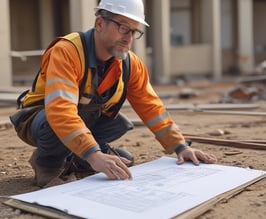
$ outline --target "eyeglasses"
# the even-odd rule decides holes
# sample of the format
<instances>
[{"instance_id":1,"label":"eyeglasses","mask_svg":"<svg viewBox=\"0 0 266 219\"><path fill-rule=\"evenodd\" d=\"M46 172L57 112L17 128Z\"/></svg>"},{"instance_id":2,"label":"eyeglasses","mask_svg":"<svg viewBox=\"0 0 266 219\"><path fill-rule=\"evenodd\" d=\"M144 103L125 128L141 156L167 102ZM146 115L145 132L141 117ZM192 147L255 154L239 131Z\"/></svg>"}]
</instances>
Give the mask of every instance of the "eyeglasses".
<instances>
[{"instance_id":1,"label":"eyeglasses","mask_svg":"<svg viewBox=\"0 0 266 219\"><path fill-rule=\"evenodd\" d=\"M124 24L122 24L110 18L104 17L102 18L105 20L110 21L114 23L118 26L118 32L122 34L127 34L131 32L132 36L134 39L138 39L141 38L144 33L144 32L138 29L132 29L128 26Z\"/></svg>"}]
</instances>

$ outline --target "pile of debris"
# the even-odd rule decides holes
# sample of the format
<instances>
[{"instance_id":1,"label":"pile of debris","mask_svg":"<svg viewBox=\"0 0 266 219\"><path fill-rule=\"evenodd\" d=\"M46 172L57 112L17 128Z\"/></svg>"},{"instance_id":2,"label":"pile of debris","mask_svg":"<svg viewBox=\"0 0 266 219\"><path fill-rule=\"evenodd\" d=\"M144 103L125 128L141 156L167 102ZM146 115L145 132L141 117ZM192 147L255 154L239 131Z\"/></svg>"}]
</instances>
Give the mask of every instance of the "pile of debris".
<instances>
[{"instance_id":1,"label":"pile of debris","mask_svg":"<svg viewBox=\"0 0 266 219\"><path fill-rule=\"evenodd\" d=\"M252 76L239 79L236 83L236 84L235 88L234 88L223 95L222 99L219 101L222 103L241 103L252 102L262 100L266 100L266 75L261 75L257 76Z\"/></svg>"}]
</instances>

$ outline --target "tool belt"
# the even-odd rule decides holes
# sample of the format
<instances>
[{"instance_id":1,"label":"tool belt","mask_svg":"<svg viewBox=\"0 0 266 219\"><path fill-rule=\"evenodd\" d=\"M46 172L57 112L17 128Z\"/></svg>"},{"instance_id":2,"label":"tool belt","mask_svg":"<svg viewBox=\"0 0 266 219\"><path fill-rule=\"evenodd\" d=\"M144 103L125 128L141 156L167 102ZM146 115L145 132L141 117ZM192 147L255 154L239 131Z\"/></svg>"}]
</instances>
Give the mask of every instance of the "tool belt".
<instances>
[{"instance_id":1,"label":"tool belt","mask_svg":"<svg viewBox=\"0 0 266 219\"><path fill-rule=\"evenodd\" d=\"M34 146L36 146L36 144L32 137L30 133L30 126L32 121L37 113L42 109L43 109L43 105L36 105L38 106L26 107L21 109L14 114L9 117L11 122L12 122L19 138L28 144Z\"/></svg>"}]
</instances>

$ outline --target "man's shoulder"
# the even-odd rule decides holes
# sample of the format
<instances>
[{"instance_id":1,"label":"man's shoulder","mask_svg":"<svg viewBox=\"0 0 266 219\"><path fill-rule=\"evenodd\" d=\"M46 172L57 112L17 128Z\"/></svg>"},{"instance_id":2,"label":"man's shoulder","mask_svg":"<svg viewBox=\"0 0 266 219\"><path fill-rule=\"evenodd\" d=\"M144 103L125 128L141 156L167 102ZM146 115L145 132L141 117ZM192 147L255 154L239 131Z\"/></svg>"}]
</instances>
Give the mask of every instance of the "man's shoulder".
<instances>
[{"instance_id":1,"label":"man's shoulder","mask_svg":"<svg viewBox=\"0 0 266 219\"><path fill-rule=\"evenodd\" d=\"M130 62L131 60L134 64L134 62L137 63L142 63L142 60L141 59L137 54L130 50L129 52Z\"/></svg>"}]
</instances>

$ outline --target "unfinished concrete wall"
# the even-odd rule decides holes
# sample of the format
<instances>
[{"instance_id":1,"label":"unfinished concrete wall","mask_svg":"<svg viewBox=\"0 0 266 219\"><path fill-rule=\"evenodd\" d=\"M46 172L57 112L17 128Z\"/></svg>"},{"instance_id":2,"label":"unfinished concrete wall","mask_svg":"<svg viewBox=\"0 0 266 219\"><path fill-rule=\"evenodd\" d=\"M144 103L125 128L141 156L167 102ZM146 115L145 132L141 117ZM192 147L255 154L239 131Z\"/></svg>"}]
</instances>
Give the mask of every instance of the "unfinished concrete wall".
<instances>
[{"instance_id":1,"label":"unfinished concrete wall","mask_svg":"<svg viewBox=\"0 0 266 219\"><path fill-rule=\"evenodd\" d=\"M12 73L10 55L10 33L9 12L9 0L1 0L0 3L0 7L2 10L0 14L0 20L6 22L2 22L0 26L0 40L1 44L0 57L0 62L1 68L0 72L1 76L0 85L1 87L6 86L11 86L12 82Z\"/></svg>"}]
</instances>

